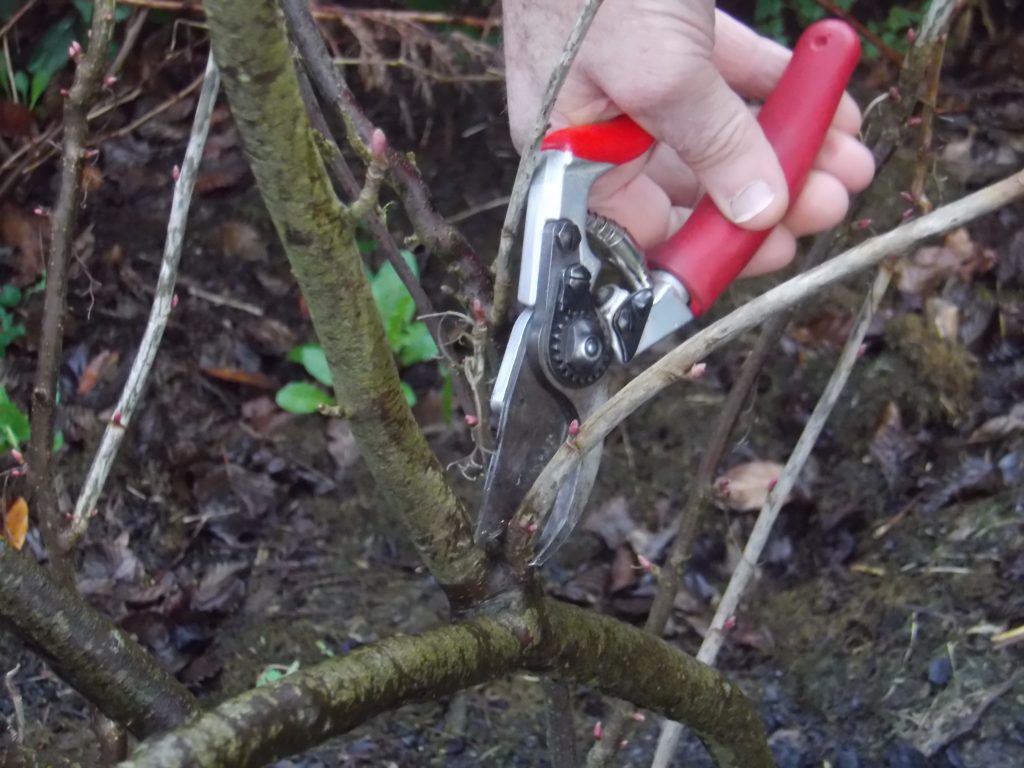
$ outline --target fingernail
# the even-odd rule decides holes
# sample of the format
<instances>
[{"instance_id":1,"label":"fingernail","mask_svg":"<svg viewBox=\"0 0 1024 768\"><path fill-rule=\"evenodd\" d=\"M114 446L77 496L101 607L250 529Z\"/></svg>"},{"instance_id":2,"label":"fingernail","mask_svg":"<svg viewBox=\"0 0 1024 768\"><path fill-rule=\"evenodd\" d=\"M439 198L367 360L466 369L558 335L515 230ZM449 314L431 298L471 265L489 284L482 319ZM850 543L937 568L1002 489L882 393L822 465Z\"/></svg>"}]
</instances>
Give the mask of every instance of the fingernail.
<instances>
[{"instance_id":1,"label":"fingernail","mask_svg":"<svg viewBox=\"0 0 1024 768\"><path fill-rule=\"evenodd\" d=\"M732 222L739 224L749 221L764 211L771 205L776 197L766 182L757 180L746 187L729 201Z\"/></svg>"}]
</instances>

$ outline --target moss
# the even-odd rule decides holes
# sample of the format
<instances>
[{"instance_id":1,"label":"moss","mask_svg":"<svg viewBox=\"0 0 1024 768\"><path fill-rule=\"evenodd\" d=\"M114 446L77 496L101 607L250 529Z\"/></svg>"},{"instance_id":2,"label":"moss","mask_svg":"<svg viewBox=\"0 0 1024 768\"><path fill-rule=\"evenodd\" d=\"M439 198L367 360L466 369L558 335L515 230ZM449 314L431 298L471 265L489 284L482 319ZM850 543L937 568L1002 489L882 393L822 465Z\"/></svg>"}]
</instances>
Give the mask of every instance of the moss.
<instances>
[{"instance_id":1,"label":"moss","mask_svg":"<svg viewBox=\"0 0 1024 768\"><path fill-rule=\"evenodd\" d=\"M909 363L912 370L915 389L920 396L910 398L909 405L923 411L918 414L926 420L935 419L956 425L965 417L971 404L978 368L977 361L962 345L941 339L921 315L906 314L893 319L886 328L885 340Z\"/></svg>"}]
</instances>

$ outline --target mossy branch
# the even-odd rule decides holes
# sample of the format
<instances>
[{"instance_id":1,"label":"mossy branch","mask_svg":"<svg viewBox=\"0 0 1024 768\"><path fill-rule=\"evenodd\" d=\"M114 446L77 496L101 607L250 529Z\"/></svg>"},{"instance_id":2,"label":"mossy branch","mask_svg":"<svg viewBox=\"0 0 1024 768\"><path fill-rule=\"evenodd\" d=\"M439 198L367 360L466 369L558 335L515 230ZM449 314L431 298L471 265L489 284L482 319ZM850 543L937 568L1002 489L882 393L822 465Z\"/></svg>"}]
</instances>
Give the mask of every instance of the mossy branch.
<instances>
[{"instance_id":1,"label":"mossy branch","mask_svg":"<svg viewBox=\"0 0 1024 768\"><path fill-rule=\"evenodd\" d=\"M424 562L455 604L464 604L488 593L485 555L472 542L467 514L453 492L404 400L398 375L368 283L355 237L355 220L336 197L305 112L280 10L272 0L215 0L206 4L214 53L223 73L225 89L257 182L309 308L316 331L330 365L339 404L351 417L352 430L387 506L401 517Z\"/></svg>"},{"instance_id":2,"label":"mossy branch","mask_svg":"<svg viewBox=\"0 0 1024 768\"><path fill-rule=\"evenodd\" d=\"M144 650L69 588L56 582L25 553L19 553L0 542L0 625L45 657L54 672L96 706L108 717L141 738L175 727L200 711L198 704L185 688L166 671Z\"/></svg>"},{"instance_id":3,"label":"mossy branch","mask_svg":"<svg viewBox=\"0 0 1024 768\"><path fill-rule=\"evenodd\" d=\"M768 768L773 764L756 711L736 686L661 640L618 621L554 601L540 601L538 611L477 618L418 636L391 638L239 696L180 729L142 746L122 768L170 768L231 765L235 768L263 765L345 732L383 711L427 697L435 698L522 669L552 673L569 680L584 683L690 725L704 742L718 768Z\"/></svg>"}]
</instances>

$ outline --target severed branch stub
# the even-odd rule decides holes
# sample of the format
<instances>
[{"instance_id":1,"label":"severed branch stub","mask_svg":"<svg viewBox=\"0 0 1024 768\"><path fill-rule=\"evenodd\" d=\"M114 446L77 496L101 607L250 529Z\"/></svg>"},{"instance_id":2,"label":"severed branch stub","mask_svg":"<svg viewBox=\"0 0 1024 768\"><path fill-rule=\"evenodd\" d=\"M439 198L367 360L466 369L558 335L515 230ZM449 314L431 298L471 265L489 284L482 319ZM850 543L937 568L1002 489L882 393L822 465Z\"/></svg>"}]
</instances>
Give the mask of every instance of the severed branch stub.
<instances>
[{"instance_id":1,"label":"severed branch stub","mask_svg":"<svg viewBox=\"0 0 1024 768\"><path fill-rule=\"evenodd\" d=\"M124 436L125 429L131 422L142 396L170 315L176 302L175 287L184 239L189 208L208 133L219 87L219 72L211 51L208 58L201 92L186 152L180 168L176 167L176 177L162 261L149 318L134 361L110 422L106 427L75 505L70 526L65 531L61 542L64 552L73 548L86 531L90 517L97 508L98 501Z\"/></svg>"}]
</instances>

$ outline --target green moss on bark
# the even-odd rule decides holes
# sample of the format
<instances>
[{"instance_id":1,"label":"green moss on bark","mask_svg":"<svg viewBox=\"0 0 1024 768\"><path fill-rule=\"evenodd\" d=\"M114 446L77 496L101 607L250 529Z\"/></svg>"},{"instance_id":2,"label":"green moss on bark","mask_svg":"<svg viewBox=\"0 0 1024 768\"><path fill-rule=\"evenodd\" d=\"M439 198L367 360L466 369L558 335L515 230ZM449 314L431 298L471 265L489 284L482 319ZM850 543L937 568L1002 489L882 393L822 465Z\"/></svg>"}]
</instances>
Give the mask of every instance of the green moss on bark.
<instances>
[{"instance_id":1,"label":"green moss on bark","mask_svg":"<svg viewBox=\"0 0 1024 768\"><path fill-rule=\"evenodd\" d=\"M353 432L386 503L404 520L413 542L433 575L457 602L479 594L487 577L484 554L472 544L468 518L422 435L402 395L398 374L364 273L351 218L334 193L303 106L281 15L272 0L217 0L206 4L216 59L221 68L228 97L256 179L301 288L332 372L338 401L351 418Z\"/></svg>"}]
</instances>

